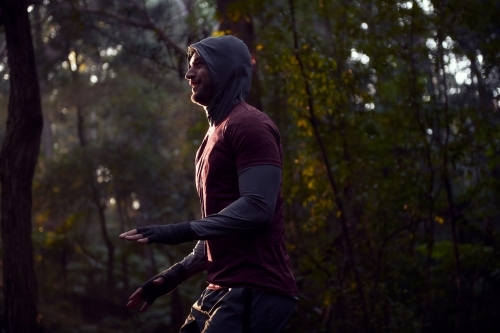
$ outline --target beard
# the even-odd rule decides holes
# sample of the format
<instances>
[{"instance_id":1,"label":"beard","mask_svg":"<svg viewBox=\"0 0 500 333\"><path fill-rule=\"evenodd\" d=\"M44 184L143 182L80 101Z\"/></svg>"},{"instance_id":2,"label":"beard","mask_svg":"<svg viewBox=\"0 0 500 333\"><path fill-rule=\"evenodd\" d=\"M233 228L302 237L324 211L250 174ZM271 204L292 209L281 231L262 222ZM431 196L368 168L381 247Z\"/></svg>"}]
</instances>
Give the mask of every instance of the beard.
<instances>
[{"instance_id":1,"label":"beard","mask_svg":"<svg viewBox=\"0 0 500 333\"><path fill-rule=\"evenodd\" d=\"M193 91L192 95L191 96L191 101L202 106L208 106L210 103L212 99L212 91L207 91L207 89L201 85L201 86L198 87L197 91Z\"/></svg>"}]
</instances>

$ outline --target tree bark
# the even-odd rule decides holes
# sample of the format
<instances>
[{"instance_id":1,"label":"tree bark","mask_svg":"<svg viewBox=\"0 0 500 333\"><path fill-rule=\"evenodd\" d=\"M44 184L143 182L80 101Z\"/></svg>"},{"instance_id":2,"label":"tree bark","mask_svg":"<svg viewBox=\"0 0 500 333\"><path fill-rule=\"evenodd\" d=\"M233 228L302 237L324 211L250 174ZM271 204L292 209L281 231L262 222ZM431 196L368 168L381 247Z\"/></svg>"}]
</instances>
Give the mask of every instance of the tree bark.
<instances>
[{"instance_id":1,"label":"tree bark","mask_svg":"<svg viewBox=\"0 0 500 333\"><path fill-rule=\"evenodd\" d=\"M253 61L252 72L252 83L250 91L247 97L246 102L260 110L262 110L262 105L260 97L261 93L261 86L258 74L258 69L256 57L256 48L255 41L256 37L254 31L252 18L249 16L240 16L235 20L231 20L228 14L228 6L238 1L236 0L217 0L216 3L219 14L219 31L229 32L232 35L242 40L247 46L250 52Z\"/></svg>"},{"instance_id":2,"label":"tree bark","mask_svg":"<svg viewBox=\"0 0 500 333\"><path fill-rule=\"evenodd\" d=\"M0 154L0 181L2 189L1 204L1 219L3 250L3 285L5 308L6 332L34 332L38 331L37 318L37 292L33 258L31 214L32 206L32 182L40 147L40 142L43 123L39 88L29 19L25 1L7 0L0 0L0 17L4 26L7 45L10 87L10 93L6 134Z\"/></svg>"}]
</instances>

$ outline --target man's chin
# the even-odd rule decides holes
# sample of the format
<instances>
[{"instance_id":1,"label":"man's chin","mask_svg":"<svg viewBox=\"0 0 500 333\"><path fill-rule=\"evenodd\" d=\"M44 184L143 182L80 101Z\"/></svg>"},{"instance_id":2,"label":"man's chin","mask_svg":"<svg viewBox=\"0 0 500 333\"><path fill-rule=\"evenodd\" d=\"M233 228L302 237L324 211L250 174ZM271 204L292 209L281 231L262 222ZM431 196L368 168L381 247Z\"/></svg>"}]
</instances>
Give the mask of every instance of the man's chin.
<instances>
[{"instance_id":1,"label":"man's chin","mask_svg":"<svg viewBox=\"0 0 500 333\"><path fill-rule=\"evenodd\" d=\"M194 95L191 96L191 101L195 104L197 104L201 106L203 106L202 104L198 102Z\"/></svg>"},{"instance_id":2,"label":"man's chin","mask_svg":"<svg viewBox=\"0 0 500 333\"><path fill-rule=\"evenodd\" d=\"M191 99L192 102L201 106L205 106L204 107L208 105L210 103L207 103L203 101L198 98L197 98L196 94L192 94Z\"/></svg>"}]
</instances>

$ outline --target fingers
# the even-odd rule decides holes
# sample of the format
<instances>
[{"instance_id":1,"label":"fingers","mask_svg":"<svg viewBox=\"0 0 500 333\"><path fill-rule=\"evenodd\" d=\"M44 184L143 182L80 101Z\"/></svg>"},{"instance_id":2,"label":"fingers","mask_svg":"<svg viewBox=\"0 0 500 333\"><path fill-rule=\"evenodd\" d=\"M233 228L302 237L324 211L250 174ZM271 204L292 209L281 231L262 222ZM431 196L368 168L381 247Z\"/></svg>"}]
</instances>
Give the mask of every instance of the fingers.
<instances>
[{"instance_id":1,"label":"fingers","mask_svg":"<svg viewBox=\"0 0 500 333\"><path fill-rule=\"evenodd\" d=\"M140 300L142 292L142 287L140 287L129 297L129 301L130 300L139 298Z\"/></svg>"},{"instance_id":2,"label":"fingers","mask_svg":"<svg viewBox=\"0 0 500 333\"><path fill-rule=\"evenodd\" d=\"M131 241L142 239L143 239L143 235L141 234L135 234L137 235L125 236L124 239Z\"/></svg>"},{"instance_id":3,"label":"fingers","mask_svg":"<svg viewBox=\"0 0 500 333\"><path fill-rule=\"evenodd\" d=\"M140 312L145 312L149 307L151 305L145 302L144 303L142 307L141 306Z\"/></svg>"},{"instance_id":4,"label":"fingers","mask_svg":"<svg viewBox=\"0 0 500 333\"><path fill-rule=\"evenodd\" d=\"M164 278L162 277L160 277L154 280L153 281L154 284L157 285L162 285L164 282Z\"/></svg>"},{"instance_id":5,"label":"fingers","mask_svg":"<svg viewBox=\"0 0 500 333\"><path fill-rule=\"evenodd\" d=\"M128 241L136 241L139 243L148 243L148 238L145 238L142 234L138 234L137 231L137 229L133 229L133 230L128 231L119 235L119 238L124 239Z\"/></svg>"},{"instance_id":6,"label":"fingers","mask_svg":"<svg viewBox=\"0 0 500 333\"><path fill-rule=\"evenodd\" d=\"M140 299L136 300L133 301L131 300L127 303L127 307L130 309L132 309L134 308L142 302L142 300ZM145 301L140 309L140 312L144 312L145 311L149 308L150 304L149 304L146 302Z\"/></svg>"},{"instance_id":7,"label":"fingers","mask_svg":"<svg viewBox=\"0 0 500 333\"><path fill-rule=\"evenodd\" d=\"M141 295L142 293L142 287L139 287L129 298L129 300L126 306L128 307L126 308L132 309L139 305L142 301ZM142 307L141 306L140 312L142 312L146 311L149 306L149 304L145 302Z\"/></svg>"},{"instance_id":8,"label":"fingers","mask_svg":"<svg viewBox=\"0 0 500 333\"><path fill-rule=\"evenodd\" d=\"M139 305L142 301L141 295L142 293L142 287L139 287L129 298L129 300L127 304L127 308L132 309ZM150 305L146 302L144 302L144 303L140 309L140 312L144 312L148 309ZM159 278L155 280L154 281L155 284L159 284L156 282L161 279L161 285L163 282L163 278Z\"/></svg>"},{"instance_id":9,"label":"fingers","mask_svg":"<svg viewBox=\"0 0 500 333\"><path fill-rule=\"evenodd\" d=\"M142 287L139 287L129 298L129 300L126 306L131 309L137 306L141 301L141 299Z\"/></svg>"},{"instance_id":10,"label":"fingers","mask_svg":"<svg viewBox=\"0 0 500 333\"><path fill-rule=\"evenodd\" d=\"M130 299L127 304L127 308L132 309L134 308L141 303L142 300L139 298L137 299Z\"/></svg>"},{"instance_id":11,"label":"fingers","mask_svg":"<svg viewBox=\"0 0 500 333\"><path fill-rule=\"evenodd\" d=\"M119 235L119 238L125 239L128 236L132 236L137 234L137 229L134 229L123 233Z\"/></svg>"}]
</instances>

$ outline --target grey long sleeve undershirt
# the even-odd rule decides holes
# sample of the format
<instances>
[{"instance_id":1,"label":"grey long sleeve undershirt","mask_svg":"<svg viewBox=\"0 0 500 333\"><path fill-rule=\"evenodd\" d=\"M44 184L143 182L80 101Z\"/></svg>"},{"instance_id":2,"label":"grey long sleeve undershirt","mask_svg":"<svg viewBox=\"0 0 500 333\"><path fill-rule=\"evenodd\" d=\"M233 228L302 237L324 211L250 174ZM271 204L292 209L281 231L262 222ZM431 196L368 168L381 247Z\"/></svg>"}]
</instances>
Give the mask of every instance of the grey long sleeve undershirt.
<instances>
[{"instance_id":1,"label":"grey long sleeve undershirt","mask_svg":"<svg viewBox=\"0 0 500 333\"><path fill-rule=\"evenodd\" d=\"M246 168L239 173L238 178L240 198L235 201L227 207L217 214L210 215L200 220L191 221L190 225L199 240L193 251L180 262L188 272L188 278L193 276L205 270L207 259L205 252L205 240L214 239L233 235L258 228L264 227L270 223L273 217L276 202L281 182L281 168L271 165L260 165L252 167Z\"/></svg>"}]
</instances>

